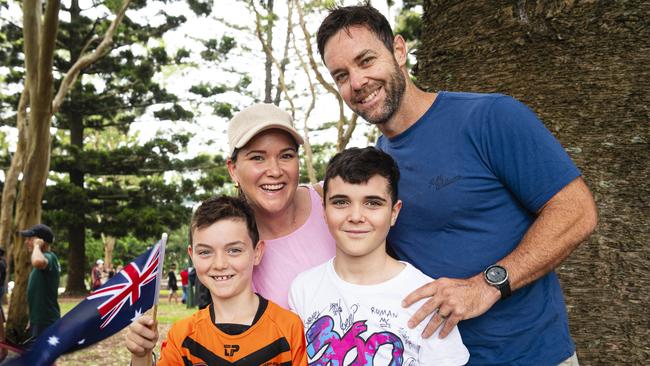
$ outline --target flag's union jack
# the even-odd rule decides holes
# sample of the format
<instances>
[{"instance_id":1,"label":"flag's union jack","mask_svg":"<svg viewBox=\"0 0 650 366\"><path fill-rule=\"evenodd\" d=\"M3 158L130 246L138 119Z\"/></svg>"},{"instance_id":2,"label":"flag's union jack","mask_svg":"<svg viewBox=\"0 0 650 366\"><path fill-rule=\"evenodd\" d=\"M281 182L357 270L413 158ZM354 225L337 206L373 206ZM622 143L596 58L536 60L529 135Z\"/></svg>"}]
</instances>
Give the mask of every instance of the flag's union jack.
<instances>
[{"instance_id":1,"label":"flag's union jack","mask_svg":"<svg viewBox=\"0 0 650 366\"><path fill-rule=\"evenodd\" d=\"M128 299L131 306L137 302L141 294L141 287L156 279L157 273L156 269L160 260L160 244L157 244L150 254L145 264L141 270L135 262L131 263L118 274L126 277L126 282L116 284L99 288L87 297L88 300L109 296L98 308L99 313L104 321L99 328L104 328L119 312Z\"/></svg>"},{"instance_id":2,"label":"flag's union jack","mask_svg":"<svg viewBox=\"0 0 650 366\"><path fill-rule=\"evenodd\" d=\"M118 332L140 316L149 309L157 302L164 258L166 234L162 239L149 250L136 258L121 271L110 279L101 287L90 295L48 328L36 339L32 349L21 357L10 361L7 366L50 366L62 354L90 346Z\"/></svg>"}]
</instances>

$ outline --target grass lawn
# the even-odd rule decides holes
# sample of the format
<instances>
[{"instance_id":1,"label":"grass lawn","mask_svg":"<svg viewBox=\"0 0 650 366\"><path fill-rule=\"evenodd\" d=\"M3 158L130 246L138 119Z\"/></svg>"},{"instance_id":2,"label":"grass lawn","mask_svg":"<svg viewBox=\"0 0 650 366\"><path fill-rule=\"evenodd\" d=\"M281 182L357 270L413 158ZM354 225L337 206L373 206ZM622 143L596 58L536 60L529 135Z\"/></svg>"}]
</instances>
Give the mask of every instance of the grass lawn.
<instances>
[{"instance_id":1,"label":"grass lawn","mask_svg":"<svg viewBox=\"0 0 650 366\"><path fill-rule=\"evenodd\" d=\"M122 366L129 365L130 359L130 354L126 348L124 339L127 330L125 329L109 338L97 344L74 353L63 356L57 361L57 365L62 366L105 366L118 365ZM178 304L169 304L167 300L167 292L161 291L160 302L158 308L158 317L160 338L155 351L159 355L161 341L164 339L172 323L194 313L197 309L187 309L185 305L180 303L180 298ZM60 298L59 303L61 307L62 314L66 313L79 303L82 299L72 299Z\"/></svg>"}]
</instances>

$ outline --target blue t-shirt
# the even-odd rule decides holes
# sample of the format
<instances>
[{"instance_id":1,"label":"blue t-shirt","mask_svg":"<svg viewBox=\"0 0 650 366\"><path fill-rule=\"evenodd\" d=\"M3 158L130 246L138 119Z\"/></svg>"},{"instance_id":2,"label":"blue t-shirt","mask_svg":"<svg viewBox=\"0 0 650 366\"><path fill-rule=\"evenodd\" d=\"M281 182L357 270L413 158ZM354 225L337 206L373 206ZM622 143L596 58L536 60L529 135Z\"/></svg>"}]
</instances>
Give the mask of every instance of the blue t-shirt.
<instances>
[{"instance_id":1,"label":"blue t-shirt","mask_svg":"<svg viewBox=\"0 0 650 366\"><path fill-rule=\"evenodd\" d=\"M476 275L514 250L534 220L537 213L551 197L581 174L558 142L529 108L510 97L502 95L440 92L431 107L413 126L394 138L379 137L377 146L391 155L397 162L400 169L399 197L404 203L395 227L389 232L388 241L400 259L408 261L431 277L467 278ZM514 292L510 298L497 302L485 315L458 323L464 343L470 351L470 364L556 365L573 354L575 347L569 334L566 310L561 289L556 274L552 272L533 283Z\"/></svg>"}]
</instances>

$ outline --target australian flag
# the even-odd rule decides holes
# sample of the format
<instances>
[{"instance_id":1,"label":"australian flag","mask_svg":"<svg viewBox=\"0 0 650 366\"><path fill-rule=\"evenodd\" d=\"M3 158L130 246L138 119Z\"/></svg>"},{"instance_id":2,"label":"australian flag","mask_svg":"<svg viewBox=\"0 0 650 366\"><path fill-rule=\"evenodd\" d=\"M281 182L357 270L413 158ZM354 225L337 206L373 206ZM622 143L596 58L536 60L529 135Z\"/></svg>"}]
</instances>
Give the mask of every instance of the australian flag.
<instances>
[{"instance_id":1,"label":"australian flag","mask_svg":"<svg viewBox=\"0 0 650 366\"><path fill-rule=\"evenodd\" d=\"M162 239L146 252L138 257L103 285L92 293L55 323L46 329L35 341L29 351L19 358L11 361L6 365L15 366L21 365L38 366L51 366L60 355L90 346L118 332L130 324L157 303L162 275L163 262L167 235L163 234Z\"/></svg>"}]
</instances>

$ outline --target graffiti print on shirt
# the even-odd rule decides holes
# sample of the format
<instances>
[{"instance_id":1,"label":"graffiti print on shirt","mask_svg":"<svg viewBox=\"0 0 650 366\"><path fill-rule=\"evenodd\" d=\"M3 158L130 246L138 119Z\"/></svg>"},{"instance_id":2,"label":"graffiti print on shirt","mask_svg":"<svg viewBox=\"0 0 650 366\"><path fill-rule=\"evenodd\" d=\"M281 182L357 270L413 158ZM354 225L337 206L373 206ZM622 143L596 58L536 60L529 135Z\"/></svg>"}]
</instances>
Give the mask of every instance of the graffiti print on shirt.
<instances>
[{"instance_id":1,"label":"graffiti print on shirt","mask_svg":"<svg viewBox=\"0 0 650 366\"><path fill-rule=\"evenodd\" d=\"M306 332L307 344L307 353L311 361L309 365L344 365L346 355L351 351L356 350L356 356L353 361L347 364L351 366L372 365L374 357L382 346L388 345L392 346L390 366L398 366L403 364L404 347L400 338L392 332L385 331L373 333L368 335L364 334L367 330L366 320L354 321L349 329L341 336L334 328L335 324L333 317L325 315L313 323ZM319 359L312 359L319 354Z\"/></svg>"}]
</instances>

